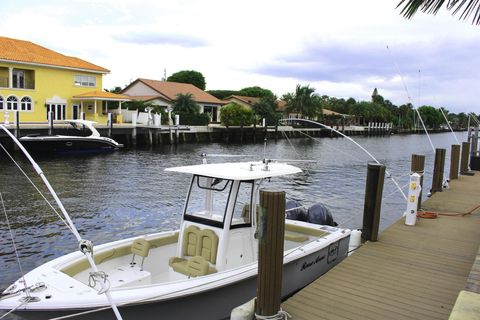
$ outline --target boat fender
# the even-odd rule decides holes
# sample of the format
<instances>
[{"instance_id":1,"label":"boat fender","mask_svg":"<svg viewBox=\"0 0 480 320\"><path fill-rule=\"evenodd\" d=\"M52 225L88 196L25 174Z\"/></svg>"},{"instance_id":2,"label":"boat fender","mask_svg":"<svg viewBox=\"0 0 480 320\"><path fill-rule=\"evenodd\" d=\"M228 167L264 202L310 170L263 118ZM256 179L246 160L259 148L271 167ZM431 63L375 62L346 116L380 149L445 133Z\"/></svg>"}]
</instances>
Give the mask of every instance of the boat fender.
<instances>
[{"instance_id":1,"label":"boat fender","mask_svg":"<svg viewBox=\"0 0 480 320\"><path fill-rule=\"evenodd\" d=\"M353 251L355 251L361 244L361 234L362 234L361 230L352 230L350 235L349 246L348 254L351 255Z\"/></svg>"},{"instance_id":2,"label":"boat fender","mask_svg":"<svg viewBox=\"0 0 480 320\"><path fill-rule=\"evenodd\" d=\"M306 222L308 213L307 212L300 202L293 200L288 200L286 203L286 218L288 219Z\"/></svg>"},{"instance_id":3,"label":"boat fender","mask_svg":"<svg viewBox=\"0 0 480 320\"><path fill-rule=\"evenodd\" d=\"M308 212L307 222L322 225L336 226L338 225L334 220L332 215L328 209L322 204L321 203L317 203L309 207Z\"/></svg>"}]
</instances>

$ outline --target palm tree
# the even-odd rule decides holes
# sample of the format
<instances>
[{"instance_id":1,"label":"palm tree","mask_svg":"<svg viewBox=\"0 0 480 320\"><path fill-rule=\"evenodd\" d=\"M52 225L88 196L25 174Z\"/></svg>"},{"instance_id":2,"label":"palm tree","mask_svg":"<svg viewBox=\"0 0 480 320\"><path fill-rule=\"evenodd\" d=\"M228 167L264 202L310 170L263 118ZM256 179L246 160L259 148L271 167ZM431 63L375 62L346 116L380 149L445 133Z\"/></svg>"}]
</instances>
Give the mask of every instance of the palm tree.
<instances>
[{"instance_id":1,"label":"palm tree","mask_svg":"<svg viewBox=\"0 0 480 320\"><path fill-rule=\"evenodd\" d=\"M410 19L419 9L425 13L430 14L436 14L443 6L446 2L446 10L453 10L453 15L457 14L463 8L460 18L465 20L473 14L472 24L480 25L480 1L476 0L406 0L401 0L397 7L404 6L401 12L405 18Z\"/></svg>"},{"instance_id":2,"label":"palm tree","mask_svg":"<svg viewBox=\"0 0 480 320\"><path fill-rule=\"evenodd\" d=\"M322 108L322 101L320 97L314 93L315 89L308 86L302 86L298 84L294 93L289 93L285 94L282 98L286 103L286 112L296 113L302 116L305 116L309 118L315 118L321 114Z\"/></svg>"},{"instance_id":3,"label":"palm tree","mask_svg":"<svg viewBox=\"0 0 480 320\"><path fill-rule=\"evenodd\" d=\"M176 98L173 103L173 107L175 112L178 113L182 113L197 114L200 112L200 108L196 101L194 100L193 96L194 95L190 93L182 94L181 93L176 96Z\"/></svg>"}]
</instances>

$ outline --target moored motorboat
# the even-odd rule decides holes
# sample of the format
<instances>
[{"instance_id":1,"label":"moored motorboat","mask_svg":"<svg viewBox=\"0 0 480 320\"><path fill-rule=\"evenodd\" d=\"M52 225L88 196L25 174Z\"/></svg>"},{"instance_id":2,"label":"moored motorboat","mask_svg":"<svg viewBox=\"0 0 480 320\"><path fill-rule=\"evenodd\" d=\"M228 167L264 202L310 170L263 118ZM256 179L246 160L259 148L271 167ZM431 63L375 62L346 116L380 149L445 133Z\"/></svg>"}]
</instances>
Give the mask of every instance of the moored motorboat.
<instances>
[{"instance_id":1,"label":"moored motorboat","mask_svg":"<svg viewBox=\"0 0 480 320\"><path fill-rule=\"evenodd\" d=\"M68 131L76 134L60 135L29 135L19 138L20 142L30 151L41 152L56 152L60 153L77 152L82 152L101 151L118 149L123 147L123 145L110 138L101 136L94 126L95 122L84 120L65 120L61 121L57 121L56 124L68 124L73 130ZM85 135L84 132L90 132L90 135Z\"/></svg>"},{"instance_id":2,"label":"moored motorboat","mask_svg":"<svg viewBox=\"0 0 480 320\"><path fill-rule=\"evenodd\" d=\"M92 247L87 240L80 243L81 251L71 253L48 262L31 271L4 291L0 297L0 309L9 310L16 308L18 314L35 319L48 319L53 317L79 313L84 313L74 318L97 319L115 318L103 293L107 289L124 319L222 319L228 317L233 308L253 298L255 294L257 271L258 241L256 237L257 222L263 211L259 209L259 189L271 178L292 175L302 171L293 165L266 161L258 162L207 164L170 168L166 171L188 174L192 176L184 207L179 230L144 235ZM284 247L282 297L288 297L332 268L346 257L349 244L350 230L336 227L286 219ZM92 253L99 271L94 271L90 266L85 253Z\"/></svg>"}]
</instances>

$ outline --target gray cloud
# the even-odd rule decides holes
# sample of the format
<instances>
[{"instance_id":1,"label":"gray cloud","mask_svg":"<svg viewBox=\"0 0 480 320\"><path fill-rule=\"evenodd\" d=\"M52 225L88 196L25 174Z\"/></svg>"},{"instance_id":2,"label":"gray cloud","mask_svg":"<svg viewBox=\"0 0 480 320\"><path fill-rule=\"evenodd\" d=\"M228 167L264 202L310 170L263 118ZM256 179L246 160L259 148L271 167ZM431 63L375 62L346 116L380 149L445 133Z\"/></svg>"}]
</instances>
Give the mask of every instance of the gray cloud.
<instances>
[{"instance_id":1,"label":"gray cloud","mask_svg":"<svg viewBox=\"0 0 480 320\"><path fill-rule=\"evenodd\" d=\"M404 76L417 74L419 70L438 80L446 80L459 77L471 77L478 78L474 71L480 64L480 59L476 53L480 50L480 43L472 41L460 43L443 42L433 43L413 43L392 47L388 51L386 45L372 43L364 45L355 45L347 46L343 44L319 42L308 45L296 55L281 56L274 61L252 71L257 73L279 77L291 77L309 81L349 82L365 79L367 77L379 77L390 79L399 75L398 67Z\"/></svg>"},{"instance_id":2,"label":"gray cloud","mask_svg":"<svg viewBox=\"0 0 480 320\"><path fill-rule=\"evenodd\" d=\"M159 33L143 32L145 33L131 33L120 35L116 35L112 37L116 40L122 42L144 45L175 45L177 46L191 48L207 46L208 42L203 39L183 34Z\"/></svg>"}]
</instances>

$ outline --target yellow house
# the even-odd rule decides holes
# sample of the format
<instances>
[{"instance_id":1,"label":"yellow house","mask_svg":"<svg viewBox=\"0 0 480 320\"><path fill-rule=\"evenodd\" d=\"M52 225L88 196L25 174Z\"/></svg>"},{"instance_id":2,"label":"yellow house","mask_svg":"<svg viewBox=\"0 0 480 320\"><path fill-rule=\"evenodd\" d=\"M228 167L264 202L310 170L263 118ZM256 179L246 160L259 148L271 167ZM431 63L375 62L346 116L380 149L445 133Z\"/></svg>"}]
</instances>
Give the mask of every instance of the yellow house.
<instances>
[{"instance_id":1,"label":"yellow house","mask_svg":"<svg viewBox=\"0 0 480 320\"><path fill-rule=\"evenodd\" d=\"M126 96L102 91L103 75L108 74L109 70L78 58L67 56L40 46L31 42L4 37L0 37L0 121L7 119L13 122L13 113L18 110L21 123L28 122L46 122L48 113L52 110L53 120L78 119L84 113L85 119L105 123L107 119L107 112L120 113L121 103L130 99ZM118 106L113 110L107 110L107 101L118 101Z\"/></svg>"}]
</instances>

